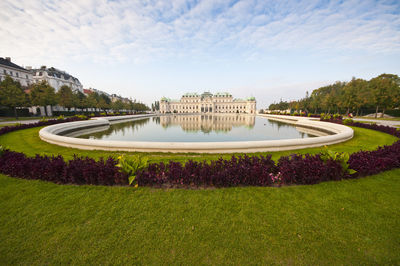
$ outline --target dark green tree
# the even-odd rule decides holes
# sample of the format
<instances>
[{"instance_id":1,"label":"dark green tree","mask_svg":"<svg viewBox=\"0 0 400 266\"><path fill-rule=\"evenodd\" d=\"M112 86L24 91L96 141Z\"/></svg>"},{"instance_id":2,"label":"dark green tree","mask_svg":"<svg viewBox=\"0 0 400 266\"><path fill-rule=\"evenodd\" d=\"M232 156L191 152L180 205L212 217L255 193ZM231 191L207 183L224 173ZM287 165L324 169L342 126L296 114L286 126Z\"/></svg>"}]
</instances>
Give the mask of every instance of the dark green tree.
<instances>
[{"instance_id":1,"label":"dark green tree","mask_svg":"<svg viewBox=\"0 0 400 266\"><path fill-rule=\"evenodd\" d=\"M7 76L6 77L1 83L0 81L0 105L1 105L14 109L14 113L16 118L18 117L17 112L17 107L22 107L28 105L28 97L27 95L22 88L20 83L18 81L14 81L11 77Z\"/></svg>"},{"instance_id":2,"label":"dark green tree","mask_svg":"<svg viewBox=\"0 0 400 266\"><path fill-rule=\"evenodd\" d=\"M123 104L122 100L119 99L117 100L116 101L111 104L113 105L111 105L113 110L118 111L122 110L123 108L124 110L124 102Z\"/></svg>"},{"instance_id":3,"label":"dark green tree","mask_svg":"<svg viewBox=\"0 0 400 266\"><path fill-rule=\"evenodd\" d=\"M376 111L375 116L376 118L380 107L382 109L382 113L381 117L383 117L386 109L392 107L397 104L395 100L400 92L399 93L400 87L400 81L398 75L388 74L381 74L381 75L370 80L369 83L371 90L373 101L376 107Z\"/></svg>"},{"instance_id":4,"label":"dark green tree","mask_svg":"<svg viewBox=\"0 0 400 266\"><path fill-rule=\"evenodd\" d=\"M84 109L88 107L88 103L87 98L81 91L77 90L77 91L73 93L73 97L74 107L76 107L83 110Z\"/></svg>"},{"instance_id":5,"label":"dark green tree","mask_svg":"<svg viewBox=\"0 0 400 266\"><path fill-rule=\"evenodd\" d=\"M63 85L56 94L57 98L57 102L59 105L64 107L68 109L66 110L70 110L70 108L74 107L74 96L71 88L65 85Z\"/></svg>"},{"instance_id":6,"label":"dark green tree","mask_svg":"<svg viewBox=\"0 0 400 266\"><path fill-rule=\"evenodd\" d=\"M45 115L48 116L47 110L47 106L50 105L50 108L51 107L57 103L56 98L55 89L49 85L46 81L41 81L43 82L33 84L31 88L30 96L32 105L43 106L45 110Z\"/></svg>"}]
</instances>

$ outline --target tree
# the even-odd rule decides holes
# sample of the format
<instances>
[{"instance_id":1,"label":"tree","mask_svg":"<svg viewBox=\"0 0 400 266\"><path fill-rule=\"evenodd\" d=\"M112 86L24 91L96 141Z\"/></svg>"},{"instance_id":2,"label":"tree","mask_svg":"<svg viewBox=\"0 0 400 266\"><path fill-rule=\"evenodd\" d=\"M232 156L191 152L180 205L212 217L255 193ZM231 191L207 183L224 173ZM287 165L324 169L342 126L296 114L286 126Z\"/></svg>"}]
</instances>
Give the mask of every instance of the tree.
<instances>
[{"instance_id":1,"label":"tree","mask_svg":"<svg viewBox=\"0 0 400 266\"><path fill-rule=\"evenodd\" d=\"M105 111L105 110L110 108L111 100L107 95L103 94L102 94L100 95L99 96L99 97L96 107L104 111Z\"/></svg>"},{"instance_id":2,"label":"tree","mask_svg":"<svg viewBox=\"0 0 400 266\"><path fill-rule=\"evenodd\" d=\"M356 117L357 115L358 117L359 111L362 107L367 107L370 102L371 104L372 100L372 95L368 85L368 81L361 79L356 79L354 85L353 83L354 89L354 93L356 94L355 99L354 107L356 108Z\"/></svg>"},{"instance_id":3,"label":"tree","mask_svg":"<svg viewBox=\"0 0 400 266\"><path fill-rule=\"evenodd\" d=\"M18 117L16 108L19 107L26 105L28 102L28 97L27 95L22 88L20 83L18 81L14 81L11 77L7 76L6 77L1 83L0 81L0 105L7 106L5 107L13 108L14 110L15 117Z\"/></svg>"},{"instance_id":4,"label":"tree","mask_svg":"<svg viewBox=\"0 0 400 266\"><path fill-rule=\"evenodd\" d=\"M159 111L159 101L154 101L156 102L152 103L151 108L152 111Z\"/></svg>"},{"instance_id":5,"label":"tree","mask_svg":"<svg viewBox=\"0 0 400 266\"><path fill-rule=\"evenodd\" d=\"M87 106L90 108L97 108L98 103L100 95L96 92L94 92L89 94L86 100L87 102Z\"/></svg>"},{"instance_id":6,"label":"tree","mask_svg":"<svg viewBox=\"0 0 400 266\"><path fill-rule=\"evenodd\" d=\"M120 110L124 109L124 102L123 104L122 100L119 99L117 100L116 101L112 103L112 109L119 111Z\"/></svg>"},{"instance_id":7,"label":"tree","mask_svg":"<svg viewBox=\"0 0 400 266\"><path fill-rule=\"evenodd\" d=\"M81 91L77 90L77 91L73 93L73 98L74 106L80 109L83 109L88 107L87 97Z\"/></svg>"},{"instance_id":8,"label":"tree","mask_svg":"<svg viewBox=\"0 0 400 266\"><path fill-rule=\"evenodd\" d=\"M397 75L389 74L382 74L377 77L370 80L369 83L373 97L373 102L376 107L376 111L375 116L376 118L380 106L382 109L382 113L381 117L383 117L386 109L392 107L396 104L395 100L400 92L400 80Z\"/></svg>"},{"instance_id":9,"label":"tree","mask_svg":"<svg viewBox=\"0 0 400 266\"><path fill-rule=\"evenodd\" d=\"M65 85L63 85L56 94L57 96L57 101L59 105L64 107L67 108L68 111L70 107L71 108L74 107L74 96L71 88Z\"/></svg>"},{"instance_id":10,"label":"tree","mask_svg":"<svg viewBox=\"0 0 400 266\"><path fill-rule=\"evenodd\" d=\"M48 116L47 110L47 106L49 105L51 106L56 104L56 98L55 89L49 85L46 81L42 81L42 82L34 84L31 89L30 95L31 99L31 103L34 105L40 106L44 106L45 111L45 115Z\"/></svg>"}]
</instances>

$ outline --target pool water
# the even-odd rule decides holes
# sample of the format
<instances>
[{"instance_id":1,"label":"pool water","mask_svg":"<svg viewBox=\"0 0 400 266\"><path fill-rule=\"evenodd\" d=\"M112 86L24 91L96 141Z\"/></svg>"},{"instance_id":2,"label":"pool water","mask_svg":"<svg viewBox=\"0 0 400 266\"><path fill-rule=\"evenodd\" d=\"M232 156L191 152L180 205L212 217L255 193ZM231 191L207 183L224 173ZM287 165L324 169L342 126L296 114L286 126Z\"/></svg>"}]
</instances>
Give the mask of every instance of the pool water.
<instances>
[{"instance_id":1,"label":"pool water","mask_svg":"<svg viewBox=\"0 0 400 266\"><path fill-rule=\"evenodd\" d=\"M240 141L252 141L273 140L303 138L315 137L317 136L308 133L302 132L303 130L292 125L252 115L226 114L220 114L216 115L168 115L123 122L111 125L109 128L99 132L77 136L79 138L105 140L132 141L171 142L217 142Z\"/></svg>"}]
</instances>

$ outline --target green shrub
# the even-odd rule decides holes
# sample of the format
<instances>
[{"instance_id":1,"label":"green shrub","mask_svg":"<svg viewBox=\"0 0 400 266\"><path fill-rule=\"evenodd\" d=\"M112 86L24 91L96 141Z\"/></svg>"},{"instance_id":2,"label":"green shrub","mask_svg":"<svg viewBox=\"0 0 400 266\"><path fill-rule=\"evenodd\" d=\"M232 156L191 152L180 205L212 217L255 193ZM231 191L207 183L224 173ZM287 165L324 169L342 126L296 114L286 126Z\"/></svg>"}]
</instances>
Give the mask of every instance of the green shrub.
<instances>
[{"instance_id":1,"label":"green shrub","mask_svg":"<svg viewBox=\"0 0 400 266\"><path fill-rule=\"evenodd\" d=\"M321 159L325 162L329 160L333 160L339 163L342 167L343 171L349 174L353 174L357 172L356 171L352 169L349 169L349 165L348 162L350 157L349 153L343 152L341 153L332 151L327 149L326 145L325 148L325 149L321 154Z\"/></svg>"},{"instance_id":2,"label":"green shrub","mask_svg":"<svg viewBox=\"0 0 400 266\"><path fill-rule=\"evenodd\" d=\"M138 171L145 168L147 166L148 162L148 158L137 155L128 156L126 157L122 155L118 157L118 162L117 167L121 168L121 171L125 173L129 176L129 185L131 185L135 180ZM139 186L136 183L135 187Z\"/></svg>"},{"instance_id":3,"label":"green shrub","mask_svg":"<svg viewBox=\"0 0 400 266\"><path fill-rule=\"evenodd\" d=\"M73 116L83 120L87 119L88 117L84 115L77 115Z\"/></svg>"},{"instance_id":4,"label":"green shrub","mask_svg":"<svg viewBox=\"0 0 400 266\"><path fill-rule=\"evenodd\" d=\"M353 122L353 119L344 119L343 122L344 125L349 125L353 124L354 120Z\"/></svg>"}]
</instances>

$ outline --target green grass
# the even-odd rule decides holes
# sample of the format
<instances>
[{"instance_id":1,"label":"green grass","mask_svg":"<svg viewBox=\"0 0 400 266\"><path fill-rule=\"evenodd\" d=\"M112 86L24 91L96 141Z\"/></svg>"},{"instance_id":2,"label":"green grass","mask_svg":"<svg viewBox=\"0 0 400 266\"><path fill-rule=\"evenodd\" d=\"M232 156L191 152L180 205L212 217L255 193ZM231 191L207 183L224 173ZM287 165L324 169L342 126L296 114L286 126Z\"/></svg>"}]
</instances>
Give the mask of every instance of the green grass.
<instances>
[{"instance_id":1,"label":"green grass","mask_svg":"<svg viewBox=\"0 0 400 266\"><path fill-rule=\"evenodd\" d=\"M145 188L86 186L60 185L39 181L21 180L0 175L0 264L42 265L73 264L79 265L116 264L167 264L235 264L239 265L256 264L302 264L313 265L350 264L396 265L400 264L400 169L361 179L322 183L317 185L274 188L240 187L236 188L197 190L172 189L168 190Z\"/></svg>"},{"instance_id":2,"label":"green grass","mask_svg":"<svg viewBox=\"0 0 400 266\"><path fill-rule=\"evenodd\" d=\"M23 152L29 156L33 156L38 153L50 155L55 154L61 154L67 159L71 159L74 154L95 158L113 156L115 157L124 152L91 151L68 148L50 144L41 140L38 135L39 128L32 128L13 132L0 136L0 144L9 148L15 151ZM387 134L371 130L353 127L355 133L354 138L346 142L328 146L331 150L351 153L361 150L373 150L382 145L389 145L396 141L395 137ZM210 160L217 159L221 157L228 158L233 154L214 154L207 155L203 154L184 154L162 153L142 153L150 158L151 162L167 161L172 160L184 162L189 159L198 160ZM311 148L292 151L272 152L273 158L275 160L284 155L288 155L294 153L316 153L321 152L321 148ZM268 154L266 153L254 153L257 154Z\"/></svg>"},{"instance_id":3,"label":"green grass","mask_svg":"<svg viewBox=\"0 0 400 266\"><path fill-rule=\"evenodd\" d=\"M7 123L5 124L0 124L0 128L8 126L15 126L19 124L17 123Z\"/></svg>"}]
</instances>

